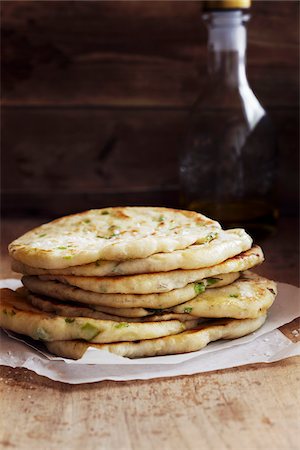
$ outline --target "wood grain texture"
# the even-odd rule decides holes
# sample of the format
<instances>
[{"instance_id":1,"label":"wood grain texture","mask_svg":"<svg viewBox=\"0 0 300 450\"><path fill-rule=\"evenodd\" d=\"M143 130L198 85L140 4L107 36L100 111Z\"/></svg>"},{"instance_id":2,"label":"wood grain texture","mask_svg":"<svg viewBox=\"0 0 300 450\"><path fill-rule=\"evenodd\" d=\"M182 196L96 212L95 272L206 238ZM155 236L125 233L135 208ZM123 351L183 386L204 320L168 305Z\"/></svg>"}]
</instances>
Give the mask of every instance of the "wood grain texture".
<instances>
[{"instance_id":1,"label":"wood grain texture","mask_svg":"<svg viewBox=\"0 0 300 450\"><path fill-rule=\"evenodd\" d=\"M201 448L212 450L226 449L237 450L241 448L249 449L298 450L299 400L300 359L295 357L277 363L259 364L189 376L157 380L126 382L106 382L77 386L72 386L53 382L24 369L13 369L2 367L0 371L0 389L2 401L0 420L2 425L1 438L2 448L11 448L39 450L44 447L48 450L67 449L139 450L151 450L157 448L164 450L195 450Z\"/></svg>"},{"instance_id":2,"label":"wood grain texture","mask_svg":"<svg viewBox=\"0 0 300 450\"><path fill-rule=\"evenodd\" d=\"M149 189L151 186L156 189L177 184L177 155L187 116L182 112L171 111L105 110L35 110L26 111L17 109L7 111L3 122L4 136L4 145L7 150L4 156L6 160L3 176L3 182L9 192L21 191L31 193L39 191L52 192L92 193L122 191L129 187L137 191ZM22 141L15 131L22 126Z\"/></svg>"},{"instance_id":3,"label":"wood grain texture","mask_svg":"<svg viewBox=\"0 0 300 450\"><path fill-rule=\"evenodd\" d=\"M201 17L202 1L115 2L69 1L35 2L30 1L9 1L2 5L3 63L4 105L31 105L158 106L189 107L203 87L206 75L206 49L207 33ZM265 106L296 106L298 102L298 19L299 3L295 1L254 1L249 29L248 73L252 86Z\"/></svg>"}]
</instances>

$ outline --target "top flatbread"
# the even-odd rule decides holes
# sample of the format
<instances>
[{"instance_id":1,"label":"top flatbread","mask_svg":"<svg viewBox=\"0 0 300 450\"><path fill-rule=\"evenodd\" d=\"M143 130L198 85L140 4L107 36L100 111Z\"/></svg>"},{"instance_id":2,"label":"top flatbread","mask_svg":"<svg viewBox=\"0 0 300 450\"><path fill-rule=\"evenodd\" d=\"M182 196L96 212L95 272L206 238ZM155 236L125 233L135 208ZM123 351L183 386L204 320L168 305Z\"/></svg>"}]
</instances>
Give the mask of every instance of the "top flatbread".
<instances>
[{"instance_id":1,"label":"top flatbread","mask_svg":"<svg viewBox=\"0 0 300 450\"><path fill-rule=\"evenodd\" d=\"M117 207L88 211L78 214L67 216L33 229L14 241L9 246L9 253L15 259L33 267L48 269L57 269L90 263L100 259L105 260L125 260L139 258L145 258L153 254L161 252L171 252L177 249L183 249L195 243L202 243L214 239L221 228L218 223L196 212L154 207Z\"/></svg>"},{"instance_id":2,"label":"top flatbread","mask_svg":"<svg viewBox=\"0 0 300 450\"><path fill-rule=\"evenodd\" d=\"M164 272L179 269L195 269L213 266L223 261L251 248L252 240L250 236L242 229L234 229L225 231L220 230L215 238L208 242L201 244L195 244L185 249L176 250L170 253L158 253L143 259L135 259L124 261L110 261L98 260L89 264L61 269L44 269L32 267L15 260L12 263L12 269L17 272L29 275L63 275L86 276L115 276L147 273Z\"/></svg>"}]
</instances>

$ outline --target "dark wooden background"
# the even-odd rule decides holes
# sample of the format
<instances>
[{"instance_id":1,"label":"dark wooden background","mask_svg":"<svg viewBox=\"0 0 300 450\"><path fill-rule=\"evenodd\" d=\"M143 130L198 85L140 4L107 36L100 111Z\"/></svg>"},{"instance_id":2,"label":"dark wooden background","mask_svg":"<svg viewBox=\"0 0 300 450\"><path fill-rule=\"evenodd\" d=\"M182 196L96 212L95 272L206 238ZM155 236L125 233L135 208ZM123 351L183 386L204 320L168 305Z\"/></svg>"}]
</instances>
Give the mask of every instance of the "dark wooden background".
<instances>
[{"instance_id":1,"label":"dark wooden background","mask_svg":"<svg viewBox=\"0 0 300 450\"><path fill-rule=\"evenodd\" d=\"M153 204L178 205L177 159L190 107L203 87L206 73L206 30L201 19L202 1L3 1L1 5L2 35L2 206L7 215L42 214L52 216L88 208L117 204ZM282 214L295 215L298 203L299 114L299 1L254 1L251 20L248 27L248 74L253 89L272 117L277 129L280 153L280 201Z\"/></svg>"}]
</instances>

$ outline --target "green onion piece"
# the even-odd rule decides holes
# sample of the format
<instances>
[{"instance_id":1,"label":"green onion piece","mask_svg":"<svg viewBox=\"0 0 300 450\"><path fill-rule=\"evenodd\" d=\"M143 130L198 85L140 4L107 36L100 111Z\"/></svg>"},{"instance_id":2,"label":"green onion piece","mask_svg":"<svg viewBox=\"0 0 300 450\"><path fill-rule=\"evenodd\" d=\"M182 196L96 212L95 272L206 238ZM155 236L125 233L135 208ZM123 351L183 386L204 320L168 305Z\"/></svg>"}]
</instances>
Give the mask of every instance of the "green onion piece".
<instances>
[{"instance_id":1,"label":"green onion piece","mask_svg":"<svg viewBox=\"0 0 300 450\"><path fill-rule=\"evenodd\" d=\"M88 340L90 340L97 336L99 334L100 330L95 326L90 323L86 322L82 327L81 325L81 329L84 333L84 335L83 339Z\"/></svg>"},{"instance_id":2,"label":"green onion piece","mask_svg":"<svg viewBox=\"0 0 300 450\"><path fill-rule=\"evenodd\" d=\"M206 286L210 286L216 283L220 280L222 279L218 278L207 278L206 281Z\"/></svg>"},{"instance_id":3,"label":"green onion piece","mask_svg":"<svg viewBox=\"0 0 300 450\"><path fill-rule=\"evenodd\" d=\"M205 286L204 282L198 282L200 283L195 283L194 285L194 289L197 295L203 293L205 290Z\"/></svg>"},{"instance_id":4,"label":"green onion piece","mask_svg":"<svg viewBox=\"0 0 300 450\"><path fill-rule=\"evenodd\" d=\"M121 322L117 324L116 323L115 328L117 329L126 328L124 327L129 327L129 324L126 322Z\"/></svg>"},{"instance_id":5,"label":"green onion piece","mask_svg":"<svg viewBox=\"0 0 300 450\"><path fill-rule=\"evenodd\" d=\"M218 233L216 232L212 232L207 236L206 237L204 241L205 243L209 243L210 242L218 236Z\"/></svg>"}]
</instances>

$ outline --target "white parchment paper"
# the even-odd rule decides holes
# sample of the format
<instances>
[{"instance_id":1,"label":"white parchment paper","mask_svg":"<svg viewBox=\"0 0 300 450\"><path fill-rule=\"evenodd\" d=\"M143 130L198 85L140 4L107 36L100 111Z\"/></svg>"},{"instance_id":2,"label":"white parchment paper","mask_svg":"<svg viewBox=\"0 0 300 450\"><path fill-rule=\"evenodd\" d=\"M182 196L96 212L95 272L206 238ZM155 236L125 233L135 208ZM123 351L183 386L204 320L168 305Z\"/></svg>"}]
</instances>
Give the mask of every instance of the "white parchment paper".
<instances>
[{"instance_id":1,"label":"white parchment paper","mask_svg":"<svg viewBox=\"0 0 300 450\"><path fill-rule=\"evenodd\" d=\"M260 362L271 362L300 354L300 343L293 343L276 328L291 321L300 315L300 306L299 299L300 289L283 283L279 283L279 293L274 304L271 308L266 322L261 329L247 336L235 340L219 341L210 344L205 348L199 351L180 355L172 355L131 360L108 352L90 348L81 359L77 361L53 356L48 353L38 344L31 340L24 339L12 334L1 333L0 364L12 367L24 367L53 380L73 384L87 383L105 380L121 381L139 379L147 379L192 374ZM19 280L10 279L0 281L0 287L8 287L14 290L21 285Z\"/></svg>"}]
</instances>

